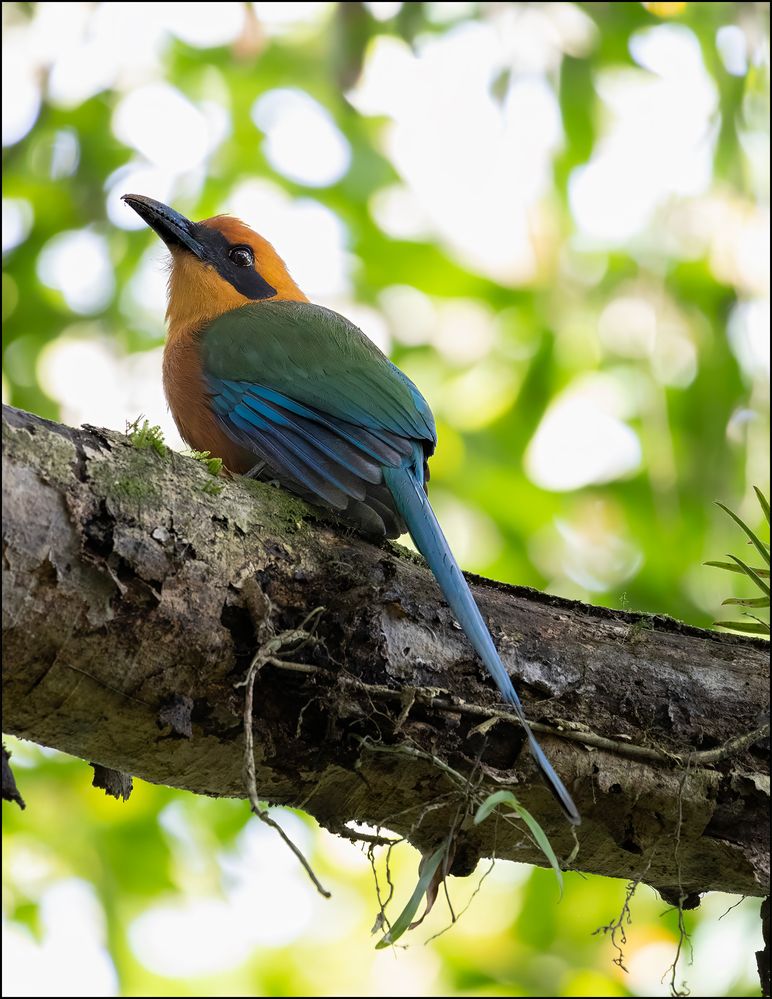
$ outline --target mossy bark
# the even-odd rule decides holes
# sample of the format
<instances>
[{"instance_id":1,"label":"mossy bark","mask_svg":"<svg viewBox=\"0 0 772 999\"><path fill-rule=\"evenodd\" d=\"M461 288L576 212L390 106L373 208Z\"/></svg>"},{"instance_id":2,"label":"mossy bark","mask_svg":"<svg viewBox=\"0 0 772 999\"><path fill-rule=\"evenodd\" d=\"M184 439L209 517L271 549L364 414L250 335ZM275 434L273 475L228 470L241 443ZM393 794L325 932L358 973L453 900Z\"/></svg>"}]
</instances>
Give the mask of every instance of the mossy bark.
<instances>
[{"instance_id":1,"label":"mossy bark","mask_svg":"<svg viewBox=\"0 0 772 999\"><path fill-rule=\"evenodd\" d=\"M312 640L291 653L292 663L267 662L256 680L254 728L258 790L266 801L303 808L335 832L352 820L392 829L427 850L444 838L460 813L453 873L465 873L481 855L545 862L521 830L492 818L475 827L469 804L491 790L507 787L539 818L559 855L569 856L574 839L525 750L522 730L511 721L421 560L395 545L376 547L280 489L236 478L214 479L198 461L135 447L119 434L87 427L76 431L4 406L3 645L4 730L147 780L211 795L243 797L243 678L263 636L299 627L311 609L322 607ZM674 620L597 608L475 578L474 592L544 745L582 811L576 869L651 883L671 899L713 889L755 895L767 894L769 773L763 720L768 707L768 649L763 642L691 628Z\"/></svg>"}]
</instances>

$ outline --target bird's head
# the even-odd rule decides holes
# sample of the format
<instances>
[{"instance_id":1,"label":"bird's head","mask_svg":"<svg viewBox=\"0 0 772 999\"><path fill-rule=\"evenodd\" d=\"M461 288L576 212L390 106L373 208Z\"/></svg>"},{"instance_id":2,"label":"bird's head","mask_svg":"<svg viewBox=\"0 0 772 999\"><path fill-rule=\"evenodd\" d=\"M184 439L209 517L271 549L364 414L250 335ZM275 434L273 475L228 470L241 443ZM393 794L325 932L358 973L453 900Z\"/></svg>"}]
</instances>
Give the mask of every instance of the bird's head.
<instances>
[{"instance_id":1,"label":"bird's head","mask_svg":"<svg viewBox=\"0 0 772 999\"><path fill-rule=\"evenodd\" d=\"M162 203L141 195L127 194L122 198L164 241L171 253L167 316L170 334L195 330L225 312L253 302L278 299L304 301L305 297L290 276L285 265L270 243L238 219L228 216L218 216L195 223Z\"/></svg>"}]
</instances>

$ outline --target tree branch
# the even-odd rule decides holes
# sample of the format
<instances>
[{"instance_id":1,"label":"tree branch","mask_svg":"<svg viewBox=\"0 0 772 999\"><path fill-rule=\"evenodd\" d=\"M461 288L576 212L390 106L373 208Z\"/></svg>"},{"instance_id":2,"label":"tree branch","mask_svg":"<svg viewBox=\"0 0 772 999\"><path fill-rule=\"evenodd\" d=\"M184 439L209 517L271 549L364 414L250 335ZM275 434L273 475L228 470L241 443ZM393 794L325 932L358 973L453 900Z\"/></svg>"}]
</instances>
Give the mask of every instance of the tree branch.
<instances>
[{"instance_id":1,"label":"tree branch","mask_svg":"<svg viewBox=\"0 0 772 999\"><path fill-rule=\"evenodd\" d=\"M266 655L254 678L254 778L261 800L302 808L335 832L353 820L396 832L427 851L446 838L460 804L508 785L545 827L559 856L569 856L574 840L525 749L522 731L507 712L451 616L423 562L397 546L375 547L282 490L242 479L214 478L200 462L133 446L119 434L92 428L70 429L4 406L3 645L4 730L144 779L211 795L244 796L244 682L251 661L270 635L300 629L311 608L323 607L310 639ZM763 642L691 628L670 619L597 608L475 578L474 592L543 743L582 811L577 869L651 883L670 898L715 889L752 895L768 893L768 646ZM453 874L469 873L479 857L493 855L537 863L544 860L520 829L492 818L476 827L468 814L457 836Z\"/></svg>"}]
</instances>

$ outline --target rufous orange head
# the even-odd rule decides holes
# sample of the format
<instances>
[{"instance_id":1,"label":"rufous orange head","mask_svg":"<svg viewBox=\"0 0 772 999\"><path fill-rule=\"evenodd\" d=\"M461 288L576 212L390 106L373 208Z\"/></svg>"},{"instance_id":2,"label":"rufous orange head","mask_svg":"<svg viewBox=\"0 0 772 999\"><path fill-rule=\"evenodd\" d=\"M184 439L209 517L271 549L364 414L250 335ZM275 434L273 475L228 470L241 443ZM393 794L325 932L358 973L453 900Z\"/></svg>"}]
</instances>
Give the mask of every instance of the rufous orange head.
<instances>
[{"instance_id":1,"label":"rufous orange head","mask_svg":"<svg viewBox=\"0 0 772 999\"><path fill-rule=\"evenodd\" d=\"M127 194L122 198L165 242L171 253L171 267L168 289L167 321L170 335L196 330L223 313L247 304L267 300L307 301L306 297L292 279L283 261L270 243L238 219L225 215L217 216L195 223L162 203L141 195Z\"/></svg>"}]
</instances>

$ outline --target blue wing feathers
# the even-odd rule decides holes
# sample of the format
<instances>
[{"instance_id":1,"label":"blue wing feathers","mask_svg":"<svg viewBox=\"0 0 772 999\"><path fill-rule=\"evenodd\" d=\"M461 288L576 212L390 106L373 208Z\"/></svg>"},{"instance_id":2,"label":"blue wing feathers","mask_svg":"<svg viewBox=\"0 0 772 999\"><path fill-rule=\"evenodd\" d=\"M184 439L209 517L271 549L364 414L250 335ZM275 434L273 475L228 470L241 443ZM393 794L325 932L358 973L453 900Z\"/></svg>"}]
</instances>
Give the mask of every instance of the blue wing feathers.
<instances>
[{"instance_id":1,"label":"blue wing feathers","mask_svg":"<svg viewBox=\"0 0 772 999\"><path fill-rule=\"evenodd\" d=\"M217 379L210 376L208 380L214 409L226 433L266 462L280 478L284 475L337 509L345 510L349 499L365 502L368 485L378 485L382 480L383 465L398 464L411 449L410 442L385 429L379 434L340 420L332 419L272 389L251 383Z\"/></svg>"},{"instance_id":2,"label":"blue wing feathers","mask_svg":"<svg viewBox=\"0 0 772 999\"><path fill-rule=\"evenodd\" d=\"M323 424L299 415L276 403L266 403L251 390L245 395L243 403L239 404L251 411L261 415L270 427L280 427L306 443L309 454L315 449L332 461L340 464L348 471L368 482L375 484L382 480L382 476L380 464L367 456L348 441L335 434Z\"/></svg>"},{"instance_id":3,"label":"blue wing feathers","mask_svg":"<svg viewBox=\"0 0 772 999\"><path fill-rule=\"evenodd\" d=\"M265 463L279 476L297 484L303 493L316 496L335 509L344 510L348 504L349 496L320 465L314 465L301 455L291 438L270 432L260 432L253 421L244 418L234 411L223 425L231 437Z\"/></svg>"},{"instance_id":4,"label":"blue wing feathers","mask_svg":"<svg viewBox=\"0 0 772 999\"><path fill-rule=\"evenodd\" d=\"M360 407L354 400L349 402L345 382L340 390L330 377L327 391L335 401L333 408L350 417L346 420L301 401L310 395L316 398L325 376L318 371L312 380L307 370L300 370L296 385L297 397L272 386L232 377L223 378L206 371L213 407L226 433L264 460L277 476L339 510L346 510L351 500L370 506L376 517L374 522L364 513L365 529L380 524L380 533L396 536L404 529L389 497L377 499L369 488L382 482L382 467L397 465L412 453L412 420L401 416L387 393L373 384L369 397L374 401L374 411L384 414L384 423L368 416L366 427L357 421ZM264 372L270 380L271 370Z\"/></svg>"},{"instance_id":5,"label":"blue wing feathers","mask_svg":"<svg viewBox=\"0 0 772 999\"><path fill-rule=\"evenodd\" d=\"M280 455L283 447L296 459L295 474L300 466L306 468L299 481L310 489L312 479L316 482L319 477L346 495L360 500L364 498L365 488L362 477L348 470L345 463L332 454L327 454L315 438L306 437L295 428L283 426L275 415L265 418L245 404L239 404L228 417L252 438L270 442L276 455Z\"/></svg>"}]
</instances>

